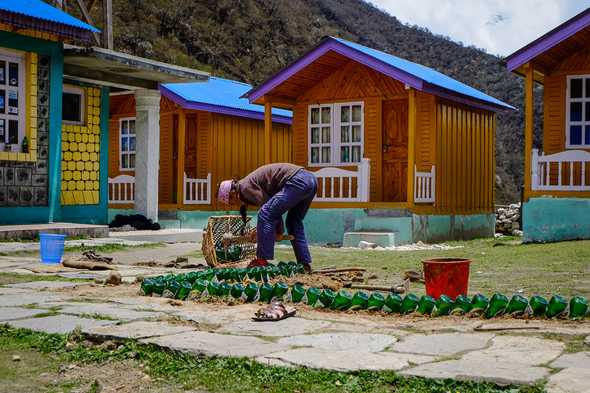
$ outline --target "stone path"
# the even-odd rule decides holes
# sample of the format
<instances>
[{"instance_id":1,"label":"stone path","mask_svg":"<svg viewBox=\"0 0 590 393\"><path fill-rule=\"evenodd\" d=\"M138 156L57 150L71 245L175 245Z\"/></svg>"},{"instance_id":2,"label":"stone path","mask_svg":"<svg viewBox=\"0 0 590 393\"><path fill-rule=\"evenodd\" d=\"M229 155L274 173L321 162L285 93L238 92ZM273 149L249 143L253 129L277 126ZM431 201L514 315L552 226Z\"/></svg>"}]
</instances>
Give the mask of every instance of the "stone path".
<instances>
[{"instance_id":1,"label":"stone path","mask_svg":"<svg viewBox=\"0 0 590 393\"><path fill-rule=\"evenodd\" d=\"M473 330L484 321L459 318L418 318L394 316L388 317L324 312L301 307L296 317L278 322L257 323L250 320L258 305L252 304L236 305L184 303L180 306L171 305L168 299L135 296L137 285L124 285L116 288L60 281L39 281L0 287L0 322L18 328L24 328L51 333L67 333L79 326L84 334L96 340L118 340L135 339L165 348L202 356L249 357L261 363L276 366L322 368L341 371L376 370L394 370L403 375L430 378L451 378L459 380L488 381L500 384L530 384L546 382L549 393L590 392L590 343L582 344L587 349L576 353L568 353L563 342L545 337L542 333L556 333L584 342L585 337L590 335L590 322L572 322L566 321L530 322L531 327L539 330L487 332L483 333ZM511 327L523 325L525 321L511 320L496 320L482 326Z\"/></svg>"}]
</instances>

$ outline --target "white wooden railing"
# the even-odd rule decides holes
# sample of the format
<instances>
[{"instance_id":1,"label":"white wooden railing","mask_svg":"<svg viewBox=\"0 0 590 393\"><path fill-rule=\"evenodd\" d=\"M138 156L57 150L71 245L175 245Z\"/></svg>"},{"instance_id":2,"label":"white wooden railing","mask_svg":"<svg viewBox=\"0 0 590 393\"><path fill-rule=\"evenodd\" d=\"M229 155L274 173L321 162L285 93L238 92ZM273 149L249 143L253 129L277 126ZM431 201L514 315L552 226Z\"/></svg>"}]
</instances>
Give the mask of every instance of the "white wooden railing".
<instances>
[{"instance_id":1,"label":"white wooden railing","mask_svg":"<svg viewBox=\"0 0 590 393\"><path fill-rule=\"evenodd\" d=\"M414 187L414 203L435 203L435 191L436 185L435 166L433 165L430 172L418 172L416 166L414 169L415 176Z\"/></svg>"},{"instance_id":2,"label":"white wooden railing","mask_svg":"<svg viewBox=\"0 0 590 393\"><path fill-rule=\"evenodd\" d=\"M185 172L184 177L184 204L211 204L211 173L209 173L206 179L198 179L188 178Z\"/></svg>"},{"instance_id":3,"label":"white wooden railing","mask_svg":"<svg viewBox=\"0 0 590 393\"><path fill-rule=\"evenodd\" d=\"M590 181L587 181L587 174L590 169L590 153L582 150L570 150L548 155L539 154L538 149L532 149L532 182L531 186L532 190L576 191L590 191Z\"/></svg>"},{"instance_id":4,"label":"white wooden railing","mask_svg":"<svg viewBox=\"0 0 590 393\"><path fill-rule=\"evenodd\" d=\"M369 202L370 172L370 160L364 157L357 167L357 170L348 170L332 167L323 168L315 172L313 172L318 181L318 190L314 201L319 202Z\"/></svg>"},{"instance_id":5,"label":"white wooden railing","mask_svg":"<svg viewBox=\"0 0 590 393\"><path fill-rule=\"evenodd\" d=\"M135 177L128 175L120 175L116 177L108 179L108 202L111 204L123 204L134 203L135 197Z\"/></svg>"}]
</instances>

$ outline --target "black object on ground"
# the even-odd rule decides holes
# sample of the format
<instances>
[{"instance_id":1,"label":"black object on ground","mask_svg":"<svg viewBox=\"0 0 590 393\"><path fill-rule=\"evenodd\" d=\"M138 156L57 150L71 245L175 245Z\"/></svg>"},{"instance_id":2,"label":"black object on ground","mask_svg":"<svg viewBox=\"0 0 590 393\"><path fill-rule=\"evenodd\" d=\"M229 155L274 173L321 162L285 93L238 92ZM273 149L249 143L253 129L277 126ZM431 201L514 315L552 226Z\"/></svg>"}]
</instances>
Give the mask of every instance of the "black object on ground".
<instances>
[{"instance_id":1,"label":"black object on ground","mask_svg":"<svg viewBox=\"0 0 590 393\"><path fill-rule=\"evenodd\" d=\"M156 223L144 216L139 214L125 215L117 214L115 218L109 225L110 228L117 228L129 225L133 227L138 230L157 230L161 229L160 224Z\"/></svg>"}]
</instances>

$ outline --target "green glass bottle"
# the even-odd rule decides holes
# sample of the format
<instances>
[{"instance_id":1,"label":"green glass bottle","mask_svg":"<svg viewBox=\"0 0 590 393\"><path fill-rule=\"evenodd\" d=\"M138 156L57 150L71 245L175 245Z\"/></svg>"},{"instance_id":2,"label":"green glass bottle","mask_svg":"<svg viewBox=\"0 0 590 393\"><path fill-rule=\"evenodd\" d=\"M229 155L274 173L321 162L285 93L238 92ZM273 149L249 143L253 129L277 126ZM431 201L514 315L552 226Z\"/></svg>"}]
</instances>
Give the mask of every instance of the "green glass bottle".
<instances>
[{"instance_id":1,"label":"green glass bottle","mask_svg":"<svg viewBox=\"0 0 590 393\"><path fill-rule=\"evenodd\" d=\"M399 313L401 310L402 303L402 299L400 295L394 293L390 293L385 300L385 306L382 310L393 313Z\"/></svg>"},{"instance_id":2,"label":"green glass bottle","mask_svg":"<svg viewBox=\"0 0 590 393\"><path fill-rule=\"evenodd\" d=\"M246 302L251 302L255 300L257 295L258 295L258 286L255 282L250 282L245 288L244 292L246 297Z\"/></svg>"},{"instance_id":3,"label":"green glass bottle","mask_svg":"<svg viewBox=\"0 0 590 393\"><path fill-rule=\"evenodd\" d=\"M320 289L313 287L308 288L308 289L306 293L306 304L310 305L311 306L315 306L319 298L321 291Z\"/></svg>"},{"instance_id":4,"label":"green glass bottle","mask_svg":"<svg viewBox=\"0 0 590 393\"><path fill-rule=\"evenodd\" d=\"M548 306L546 313L547 318L551 318L558 317L566 311L567 307L567 303L566 299L559 295L553 295L550 300Z\"/></svg>"},{"instance_id":5,"label":"green glass bottle","mask_svg":"<svg viewBox=\"0 0 590 393\"><path fill-rule=\"evenodd\" d=\"M197 280L199 276L197 272L189 272L186 276L186 278L191 284L192 285Z\"/></svg>"},{"instance_id":6,"label":"green glass bottle","mask_svg":"<svg viewBox=\"0 0 590 393\"><path fill-rule=\"evenodd\" d=\"M489 306L485 312L485 318L492 318L503 314L505 311L509 301L505 295L499 293L495 293L490 300Z\"/></svg>"},{"instance_id":7,"label":"green glass bottle","mask_svg":"<svg viewBox=\"0 0 590 393\"><path fill-rule=\"evenodd\" d=\"M305 288L300 284L296 284L291 288L290 292L291 296L291 301L294 303L298 303L302 301L304 296L305 296Z\"/></svg>"},{"instance_id":8,"label":"green glass bottle","mask_svg":"<svg viewBox=\"0 0 590 393\"><path fill-rule=\"evenodd\" d=\"M176 298L178 293L180 289L181 284L177 281L175 280L173 280L169 282L166 288L166 290L170 292L173 297Z\"/></svg>"},{"instance_id":9,"label":"green glass bottle","mask_svg":"<svg viewBox=\"0 0 590 393\"><path fill-rule=\"evenodd\" d=\"M424 295L420 298L417 310L419 314L426 315L430 315L434 309L436 304L436 302L431 296L427 295Z\"/></svg>"},{"instance_id":10,"label":"green glass bottle","mask_svg":"<svg viewBox=\"0 0 590 393\"><path fill-rule=\"evenodd\" d=\"M379 311L383 308L385 301L385 299L383 295L379 292L373 292L369 297L367 304L367 310L375 311Z\"/></svg>"},{"instance_id":11,"label":"green glass bottle","mask_svg":"<svg viewBox=\"0 0 590 393\"><path fill-rule=\"evenodd\" d=\"M219 296L220 286L219 282L215 281L209 281L208 287L207 288L208 296Z\"/></svg>"},{"instance_id":12,"label":"green glass bottle","mask_svg":"<svg viewBox=\"0 0 590 393\"><path fill-rule=\"evenodd\" d=\"M272 284L266 283L265 283L259 286L259 301L262 302L270 302L272 298L273 288Z\"/></svg>"},{"instance_id":13,"label":"green glass bottle","mask_svg":"<svg viewBox=\"0 0 590 393\"><path fill-rule=\"evenodd\" d=\"M482 313L487 309L489 305L489 301L487 297L481 294L477 294L473 296L471 303L471 310L469 311L476 313Z\"/></svg>"},{"instance_id":14,"label":"green glass bottle","mask_svg":"<svg viewBox=\"0 0 590 393\"><path fill-rule=\"evenodd\" d=\"M231 290L231 286L227 281L223 281L220 283L219 290L219 296L222 297L226 297L230 295Z\"/></svg>"},{"instance_id":15,"label":"green glass bottle","mask_svg":"<svg viewBox=\"0 0 590 393\"><path fill-rule=\"evenodd\" d=\"M449 296L442 294L436 301L436 315L441 316L445 315L449 315L455 305L453 301Z\"/></svg>"},{"instance_id":16,"label":"green glass bottle","mask_svg":"<svg viewBox=\"0 0 590 393\"><path fill-rule=\"evenodd\" d=\"M253 267L255 268L250 268L248 271L248 277L250 280L257 281L257 282L261 280L261 268L259 267Z\"/></svg>"},{"instance_id":17,"label":"green glass bottle","mask_svg":"<svg viewBox=\"0 0 590 393\"><path fill-rule=\"evenodd\" d=\"M531 311L533 316L538 317L546 316L545 315L547 310L548 304L548 300L543 297L536 295L535 295L530 298L529 303Z\"/></svg>"},{"instance_id":18,"label":"green glass bottle","mask_svg":"<svg viewBox=\"0 0 590 393\"><path fill-rule=\"evenodd\" d=\"M404 314L406 314L414 312L417 308L419 303L419 299L415 294L411 293L408 293L403 299L402 303L401 312Z\"/></svg>"},{"instance_id":19,"label":"green glass bottle","mask_svg":"<svg viewBox=\"0 0 590 393\"><path fill-rule=\"evenodd\" d=\"M158 295L162 296L167 284L166 283L163 278L159 278L155 280L154 279L153 289L153 293Z\"/></svg>"},{"instance_id":20,"label":"green glass bottle","mask_svg":"<svg viewBox=\"0 0 590 393\"><path fill-rule=\"evenodd\" d=\"M232 285L230 293L231 296L236 299L240 299L241 298L243 293L244 293L244 286L240 283L239 282Z\"/></svg>"},{"instance_id":21,"label":"green glass bottle","mask_svg":"<svg viewBox=\"0 0 590 393\"><path fill-rule=\"evenodd\" d=\"M209 283L207 280L203 279L197 279L193 285L193 290L198 291L196 292L202 293L206 290Z\"/></svg>"},{"instance_id":22,"label":"green glass bottle","mask_svg":"<svg viewBox=\"0 0 590 393\"><path fill-rule=\"evenodd\" d=\"M240 269L236 269L237 281L243 282L244 280L247 276L247 269L243 268L238 268Z\"/></svg>"},{"instance_id":23,"label":"green glass bottle","mask_svg":"<svg viewBox=\"0 0 590 393\"><path fill-rule=\"evenodd\" d=\"M518 315L523 315L526 311L528 307L528 300L521 295L515 294L510 300L506 308L506 314L515 316Z\"/></svg>"},{"instance_id":24,"label":"green glass bottle","mask_svg":"<svg viewBox=\"0 0 590 393\"><path fill-rule=\"evenodd\" d=\"M215 276L216 271L217 270L209 268L211 269L207 269L204 273L205 273L203 278L207 280L207 281L211 281Z\"/></svg>"},{"instance_id":25,"label":"green glass bottle","mask_svg":"<svg viewBox=\"0 0 590 393\"><path fill-rule=\"evenodd\" d=\"M569 318L574 319L581 319L585 317L588 311L589 305L587 299L581 296L576 296L571 298L569 305Z\"/></svg>"},{"instance_id":26,"label":"green glass bottle","mask_svg":"<svg viewBox=\"0 0 590 393\"><path fill-rule=\"evenodd\" d=\"M340 290L337 294L331 306L332 309L339 310L345 310L349 308L352 302L352 294L348 291L344 290Z\"/></svg>"},{"instance_id":27,"label":"green glass bottle","mask_svg":"<svg viewBox=\"0 0 590 393\"><path fill-rule=\"evenodd\" d=\"M332 290L328 288L325 288L321 293L319 299L322 304L325 308L329 308L333 302L336 296L336 293Z\"/></svg>"},{"instance_id":28,"label":"green glass bottle","mask_svg":"<svg viewBox=\"0 0 590 393\"><path fill-rule=\"evenodd\" d=\"M149 278L147 278L142 281L140 288L142 294L146 296L151 296L154 291L154 280Z\"/></svg>"},{"instance_id":29,"label":"green glass bottle","mask_svg":"<svg viewBox=\"0 0 590 393\"><path fill-rule=\"evenodd\" d=\"M288 285L282 282L278 282L274 285L273 290L272 297L275 298L282 299L288 291L289 288Z\"/></svg>"},{"instance_id":30,"label":"green glass bottle","mask_svg":"<svg viewBox=\"0 0 590 393\"><path fill-rule=\"evenodd\" d=\"M176 295L176 298L180 300L185 300L188 296L192 289L192 285L191 284L188 280L184 280L180 285L180 287Z\"/></svg>"},{"instance_id":31,"label":"green glass bottle","mask_svg":"<svg viewBox=\"0 0 590 393\"><path fill-rule=\"evenodd\" d=\"M467 313L471 311L472 304L470 299L466 296L462 294L458 296L457 296L454 302L454 306L452 312L454 314L463 314Z\"/></svg>"},{"instance_id":32,"label":"green glass bottle","mask_svg":"<svg viewBox=\"0 0 590 393\"><path fill-rule=\"evenodd\" d=\"M366 309L367 307L369 296L366 292L361 291L357 291L353 296L351 303L350 310Z\"/></svg>"}]
</instances>

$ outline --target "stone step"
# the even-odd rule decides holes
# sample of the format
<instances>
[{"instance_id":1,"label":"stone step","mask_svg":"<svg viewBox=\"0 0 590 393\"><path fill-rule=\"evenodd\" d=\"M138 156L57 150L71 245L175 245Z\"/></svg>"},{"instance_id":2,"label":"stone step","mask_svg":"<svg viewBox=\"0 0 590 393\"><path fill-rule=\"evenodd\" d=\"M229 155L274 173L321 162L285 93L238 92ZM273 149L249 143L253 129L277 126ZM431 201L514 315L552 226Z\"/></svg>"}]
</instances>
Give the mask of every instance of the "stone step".
<instances>
[{"instance_id":1,"label":"stone step","mask_svg":"<svg viewBox=\"0 0 590 393\"><path fill-rule=\"evenodd\" d=\"M378 232L395 233L395 239L396 245L408 244L412 244L412 217L387 217L369 216L355 219L353 231L356 232Z\"/></svg>"},{"instance_id":2,"label":"stone step","mask_svg":"<svg viewBox=\"0 0 590 393\"><path fill-rule=\"evenodd\" d=\"M0 240L27 240L37 238L39 233L44 233L63 234L69 237L79 237L86 236L91 238L108 237L109 230L107 225L98 225L71 223L52 223L48 224L38 224L16 225L6 225L0 226Z\"/></svg>"},{"instance_id":3,"label":"stone step","mask_svg":"<svg viewBox=\"0 0 590 393\"><path fill-rule=\"evenodd\" d=\"M343 240L343 247L358 247L360 242L362 241L375 244L381 247L396 247L396 237L395 233L391 232L345 232Z\"/></svg>"}]
</instances>

